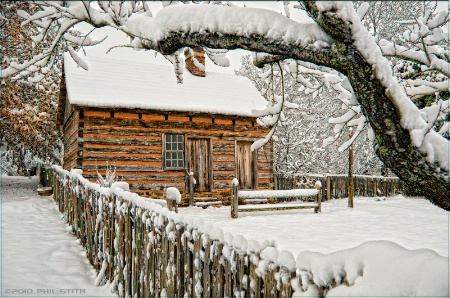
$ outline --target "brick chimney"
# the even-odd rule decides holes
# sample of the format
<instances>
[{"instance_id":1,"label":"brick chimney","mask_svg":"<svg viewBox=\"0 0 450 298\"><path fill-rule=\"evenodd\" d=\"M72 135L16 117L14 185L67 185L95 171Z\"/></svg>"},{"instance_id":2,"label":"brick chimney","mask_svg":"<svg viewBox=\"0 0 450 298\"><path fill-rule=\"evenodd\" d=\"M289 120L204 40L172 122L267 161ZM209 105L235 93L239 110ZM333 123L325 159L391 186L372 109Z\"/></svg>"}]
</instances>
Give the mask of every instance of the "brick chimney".
<instances>
[{"instance_id":1,"label":"brick chimney","mask_svg":"<svg viewBox=\"0 0 450 298\"><path fill-rule=\"evenodd\" d=\"M196 48L192 49L186 49L184 53L185 57L185 66L189 71L192 74L196 76L205 77L205 56L204 58L205 53L203 49L204 48ZM192 56L192 51L193 53L196 61L195 62Z\"/></svg>"}]
</instances>

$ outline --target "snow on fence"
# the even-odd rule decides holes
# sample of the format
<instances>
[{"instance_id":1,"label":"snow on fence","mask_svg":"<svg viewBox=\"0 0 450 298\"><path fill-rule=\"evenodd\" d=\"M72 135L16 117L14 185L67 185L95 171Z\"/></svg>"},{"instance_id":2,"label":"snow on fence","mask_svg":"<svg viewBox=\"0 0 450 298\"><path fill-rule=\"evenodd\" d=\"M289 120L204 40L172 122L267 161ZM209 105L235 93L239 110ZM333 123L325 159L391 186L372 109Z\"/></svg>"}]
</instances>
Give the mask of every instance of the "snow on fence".
<instances>
[{"instance_id":1,"label":"snow on fence","mask_svg":"<svg viewBox=\"0 0 450 298\"><path fill-rule=\"evenodd\" d=\"M241 235L234 236L219 229L205 224L199 219L185 218L181 215L170 211L157 200L150 200L127 191L128 184L122 182L114 183L109 189L87 181L81 174L81 170L66 171L55 165L54 200L84 247L91 263L98 272L97 282L98 286L109 280L121 297L163 297L232 297L238 295L258 297L280 296L291 297L293 292L291 281L296 275L294 256L288 252L278 253L274 243L263 243L246 239Z\"/></svg>"},{"instance_id":2,"label":"snow on fence","mask_svg":"<svg viewBox=\"0 0 450 298\"><path fill-rule=\"evenodd\" d=\"M315 181L320 181L322 185L321 194L322 200L329 200L335 198L343 198L348 196L348 175L332 175L328 174L324 175L316 174L274 174L275 188L279 190L298 188L310 188L314 186ZM361 175L354 175L354 196L366 196L370 197L383 196L388 196L398 194L402 192L404 188L403 182L396 177L371 176Z\"/></svg>"},{"instance_id":3,"label":"snow on fence","mask_svg":"<svg viewBox=\"0 0 450 298\"><path fill-rule=\"evenodd\" d=\"M127 183L121 182L114 183L110 188L104 188L95 183L91 183L81 175L81 170L67 171L58 166L54 166L54 200L83 246L90 261L98 273L96 284L101 285L109 281L113 289L122 297L289 297L302 295L324 297L335 290L343 296L347 293L366 293L379 288L388 294L393 289L392 296L398 296L402 293L411 293L423 296L448 295L448 259L431 252L409 251L391 242L379 241L364 244L355 248L327 255L308 252L301 252L296 259L288 250L279 252L274 242L249 240L240 235L231 235L196 218L186 218L165 208L165 201L148 199L129 192ZM398 268L408 268L407 275ZM398 286L401 279L403 287Z\"/></svg>"},{"instance_id":4,"label":"snow on fence","mask_svg":"<svg viewBox=\"0 0 450 298\"><path fill-rule=\"evenodd\" d=\"M320 190L322 186L319 180L315 182L314 189L301 189L279 190L246 191L240 191L238 179L234 178L232 182L231 214L231 218L238 218L238 212L272 211L275 210L286 210L310 208L314 208L315 213L321 212L321 201ZM262 204L254 205L250 203L257 203L268 202L267 199L271 198L275 200L289 198L308 198L310 197L314 197L314 202L301 202L285 204Z\"/></svg>"}]
</instances>

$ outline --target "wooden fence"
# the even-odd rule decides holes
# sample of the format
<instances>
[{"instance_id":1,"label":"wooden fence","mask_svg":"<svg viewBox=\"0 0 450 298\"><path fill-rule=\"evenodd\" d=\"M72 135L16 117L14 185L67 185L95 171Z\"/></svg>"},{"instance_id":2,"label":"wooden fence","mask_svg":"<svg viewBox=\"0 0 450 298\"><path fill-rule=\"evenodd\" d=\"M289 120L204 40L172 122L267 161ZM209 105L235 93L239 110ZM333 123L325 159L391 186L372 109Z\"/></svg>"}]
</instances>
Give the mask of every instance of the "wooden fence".
<instances>
[{"instance_id":1,"label":"wooden fence","mask_svg":"<svg viewBox=\"0 0 450 298\"><path fill-rule=\"evenodd\" d=\"M104 188L83 178L80 170L66 171L55 165L54 184L54 199L60 210L83 246L91 263L99 273L96 281L99 286L109 280L121 297L276 297L292 297L294 288L302 293L302 283L307 287L314 286L314 278L311 273L303 272L301 277L297 275L294 255L283 250L281 259L277 258L278 252L273 243L261 244L255 241L225 233L221 229L212 227L197 219L186 218L135 194L126 191L128 184L121 182L114 184L109 188ZM325 295L327 287L316 287L320 297Z\"/></svg>"},{"instance_id":2,"label":"wooden fence","mask_svg":"<svg viewBox=\"0 0 450 298\"><path fill-rule=\"evenodd\" d=\"M335 198L344 198L348 196L348 175L326 175L304 174L292 174L288 175L282 174L274 174L275 188L280 189L310 188L314 187L315 181L320 181L322 185L321 194L323 200L327 200ZM354 175L354 196L366 196L370 197L381 196L388 196L398 194L402 192L404 188L402 181L395 177L372 176L358 175Z\"/></svg>"}]
</instances>

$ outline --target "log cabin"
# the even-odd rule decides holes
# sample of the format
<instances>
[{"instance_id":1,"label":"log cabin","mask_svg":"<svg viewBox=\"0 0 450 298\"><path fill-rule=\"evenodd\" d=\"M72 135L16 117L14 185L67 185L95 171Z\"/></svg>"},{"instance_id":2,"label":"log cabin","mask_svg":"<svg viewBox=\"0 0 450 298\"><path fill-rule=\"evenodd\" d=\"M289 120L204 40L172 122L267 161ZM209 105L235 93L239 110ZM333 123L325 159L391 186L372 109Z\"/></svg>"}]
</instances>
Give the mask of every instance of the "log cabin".
<instances>
[{"instance_id":1,"label":"log cabin","mask_svg":"<svg viewBox=\"0 0 450 298\"><path fill-rule=\"evenodd\" d=\"M187 51L182 84L177 84L173 68L169 65L160 65L135 61L117 60L101 57L85 57L89 70L79 68L68 54L64 54L64 63L58 110L58 122L64 133L64 150L63 167L68 170L74 168L82 169L84 176L94 182L97 172L104 175L107 163L116 168L116 175L130 184L130 190L144 196L161 198L165 187L177 187L186 199L188 190L189 172L193 172L196 182L194 190L196 197L213 197L228 202L231 192L231 182L234 177L238 178L242 189L273 189L272 160L272 146L270 142L258 150L251 151L251 143L267 135L269 128L260 126L252 115L251 110L265 108L266 101L248 79L230 74L208 72L204 70L205 61L204 52L197 49L192 57Z\"/></svg>"}]
</instances>

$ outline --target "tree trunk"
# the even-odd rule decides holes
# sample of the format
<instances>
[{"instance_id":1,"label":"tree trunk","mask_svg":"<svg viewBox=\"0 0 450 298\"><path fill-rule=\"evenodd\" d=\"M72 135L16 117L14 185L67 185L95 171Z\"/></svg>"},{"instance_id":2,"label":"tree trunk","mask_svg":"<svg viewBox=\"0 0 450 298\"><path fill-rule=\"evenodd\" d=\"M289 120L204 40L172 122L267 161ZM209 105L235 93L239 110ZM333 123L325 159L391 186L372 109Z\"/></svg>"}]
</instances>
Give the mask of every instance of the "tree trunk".
<instances>
[{"instance_id":1,"label":"tree trunk","mask_svg":"<svg viewBox=\"0 0 450 298\"><path fill-rule=\"evenodd\" d=\"M351 145L349 149L349 155L348 174L348 206L349 208L353 208L354 207L353 202L354 204L354 186L353 167L353 146Z\"/></svg>"},{"instance_id":2,"label":"tree trunk","mask_svg":"<svg viewBox=\"0 0 450 298\"><path fill-rule=\"evenodd\" d=\"M406 194L416 196L424 196L434 204L450 212L450 184L441 176L436 175L439 167L426 161L426 157L413 145L408 131L402 128L400 124L400 117L392 101L386 93L386 87L376 78L371 66L353 44L352 36L349 26L334 14L323 14L319 17L317 8L313 2L305 1L305 5L322 29L334 39L340 56L334 61L329 61L328 65L340 71L347 76L353 88L363 113L368 120L376 136L375 141L375 152L387 167L405 182Z\"/></svg>"}]
</instances>

